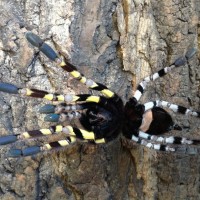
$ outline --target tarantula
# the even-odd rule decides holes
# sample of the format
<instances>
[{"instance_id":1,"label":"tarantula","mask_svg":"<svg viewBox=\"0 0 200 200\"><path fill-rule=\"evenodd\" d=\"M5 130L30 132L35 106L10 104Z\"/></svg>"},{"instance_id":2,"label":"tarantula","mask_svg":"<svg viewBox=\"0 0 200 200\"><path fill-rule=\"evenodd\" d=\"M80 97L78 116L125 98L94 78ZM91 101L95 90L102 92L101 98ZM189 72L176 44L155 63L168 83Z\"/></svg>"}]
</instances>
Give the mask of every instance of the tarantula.
<instances>
[{"instance_id":1,"label":"tarantula","mask_svg":"<svg viewBox=\"0 0 200 200\"><path fill-rule=\"evenodd\" d=\"M182 130L182 127L173 122L172 117L162 108L167 108L182 114L200 117L200 112L193 111L182 106L177 105L164 101L159 100L149 102L141 105L139 101L147 85L151 81L155 81L157 78L162 77L175 68L185 65L190 58L195 54L196 50L193 48L187 51L186 55L176 59L174 63L145 78L138 86L134 95L125 105L119 96L110 90L104 85L87 78L78 71L76 67L65 60L61 59L50 46L45 43L40 37L31 32L26 32L26 39L35 47L36 47L51 60L55 62L59 66L90 89L99 91L103 96L99 96L86 94L80 94L76 95L66 94L49 93L45 91L35 89L21 88L9 83L0 83L0 91L13 94L18 94L31 97L42 98L52 101L60 101L61 103L57 105L52 104L48 104L40 108L38 112L47 114L44 121L57 122L63 122L72 118L78 118L84 129L80 129L71 125L66 126L60 125L52 126L47 129L33 130L18 134L14 134L0 137L0 145L5 145L20 140L56 134L63 132L66 136L65 140L60 140L48 143L41 146L33 146L22 149L11 149L9 155L13 157L34 155L41 152L64 147L73 143L78 139L84 141L94 143L105 143L113 140L118 137L121 131L124 137L152 149L164 151L176 151L176 147L172 147L168 144L191 144L195 145L200 143L200 140L191 140L186 138L169 136L167 137L159 136L171 130Z\"/></svg>"}]
</instances>

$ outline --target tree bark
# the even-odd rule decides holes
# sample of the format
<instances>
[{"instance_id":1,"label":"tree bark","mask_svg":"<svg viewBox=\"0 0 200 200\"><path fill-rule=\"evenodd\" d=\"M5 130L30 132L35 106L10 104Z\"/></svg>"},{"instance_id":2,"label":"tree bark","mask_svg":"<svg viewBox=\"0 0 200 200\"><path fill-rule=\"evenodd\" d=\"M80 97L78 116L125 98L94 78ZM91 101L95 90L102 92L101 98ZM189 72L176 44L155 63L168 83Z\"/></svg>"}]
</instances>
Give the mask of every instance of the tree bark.
<instances>
[{"instance_id":1,"label":"tree bark","mask_svg":"<svg viewBox=\"0 0 200 200\"><path fill-rule=\"evenodd\" d=\"M80 71L88 77L107 86L121 96L125 102L132 96L139 82L146 76L170 64L178 57L182 55L191 47L199 48L199 0L132 0L98 0L94 1L84 0L45 0L41 1L21 0L10 1L0 0L0 81L12 83L24 87L28 87L60 93L91 93L86 88L65 73L41 54L34 65L29 65L35 50L29 45L24 36L25 31L31 30L39 35L50 45L77 66ZM97 199L101 200L116 199L130 200L179 199L199 199L200 171L200 158L198 154L190 155L197 150L190 147L187 153L165 153L157 152L124 140L121 135L118 139L107 144L101 145L94 145L83 143L74 144L62 151L17 159L7 157L7 153L14 145L21 148L25 145L43 144L54 139L43 138L39 140L24 141L1 148L0 173L0 199L35 199L39 200L46 199L71 199ZM199 53L185 66L175 69L172 73L150 85L142 98L141 103L159 99L200 110L200 82ZM29 130L49 127L51 124L43 121L43 115L37 113L38 108L45 104L45 101L0 93L0 134L4 135L23 132ZM199 119L178 115L171 113L176 122L189 128L182 132L171 132L170 134L199 138Z\"/></svg>"}]
</instances>

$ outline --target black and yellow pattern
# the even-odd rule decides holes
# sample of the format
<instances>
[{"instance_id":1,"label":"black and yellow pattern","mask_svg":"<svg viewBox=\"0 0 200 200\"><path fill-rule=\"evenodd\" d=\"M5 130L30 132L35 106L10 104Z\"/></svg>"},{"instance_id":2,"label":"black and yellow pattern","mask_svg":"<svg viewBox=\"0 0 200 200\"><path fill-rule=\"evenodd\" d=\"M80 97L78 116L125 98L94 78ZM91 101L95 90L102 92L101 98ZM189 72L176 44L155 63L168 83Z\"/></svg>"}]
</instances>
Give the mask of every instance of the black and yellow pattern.
<instances>
[{"instance_id":1,"label":"black and yellow pattern","mask_svg":"<svg viewBox=\"0 0 200 200\"><path fill-rule=\"evenodd\" d=\"M104 97L93 95L86 94L72 95L70 94L66 95L54 93L49 93L45 91L35 89L23 88L19 90L19 93L24 96L28 96L38 98L42 98L51 101L59 101L68 103L83 102L103 103L101 104L106 103L107 99L104 98Z\"/></svg>"},{"instance_id":2,"label":"black and yellow pattern","mask_svg":"<svg viewBox=\"0 0 200 200\"><path fill-rule=\"evenodd\" d=\"M105 96L108 98L113 98L115 95L115 93L108 89L105 85L98 83L97 83L92 80L88 80L84 75L79 72L75 66L67 62L63 61L61 62L60 62L59 66L61 67L65 70L70 73L70 75L74 77L74 78L78 80L82 83L86 85L88 88L99 91Z\"/></svg>"},{"instance_id":3,"label":"black and yellow pattern","mask_svg":"<svg viewBox=\"0 0 200 200\"><path fill-rule=\"evenodd\" d=\"M88 88L99 91L108 98L113 98L115 95L115 93L108 89L105 85L98 83L95 82L91 80L88 80L84 75L79 72L75 66L66 61L62 61L51 47L44 42L40 37L31 32L27 32L26 35L27 40L34 46L36 47L43 53L51 60L55 62L66 71L69 72L71 76L78 80L82 83L86 85Z\"/></svg>"},{"instance_id":4,"label":"black and yellow pattern","mask_svg":"<svg viewBox=\"0 0 200 200\"><path fill-rule=\"evenodd\" d=\"M81 140L90 140L95 142L96 143L105 143L105 139L104 138L98 139L96 139L95 134L94 132L81 129L74 127L68 125L68 126L57 125L55 126L51 126L51 127L47 129L43 129L28 131L24 132L17 137L20 139L27 139L39 137L44 136L46 136L63 132L70 136L77 138Z\"/></svg>"},{"instance_id":5,"label":"black and yellow pattern","mask_svg":"<svg viewBox=\"0 0 200 200\"><path fill-rule=\"evenodd\" d=\"M41 147L42 152L43 151L52 150L59 148L65 147L71 144L72 143L76 142L76 138L74 137L67 137L67 139L60 140L48 143L47 143Z\"/></svg>"}]
</instances>

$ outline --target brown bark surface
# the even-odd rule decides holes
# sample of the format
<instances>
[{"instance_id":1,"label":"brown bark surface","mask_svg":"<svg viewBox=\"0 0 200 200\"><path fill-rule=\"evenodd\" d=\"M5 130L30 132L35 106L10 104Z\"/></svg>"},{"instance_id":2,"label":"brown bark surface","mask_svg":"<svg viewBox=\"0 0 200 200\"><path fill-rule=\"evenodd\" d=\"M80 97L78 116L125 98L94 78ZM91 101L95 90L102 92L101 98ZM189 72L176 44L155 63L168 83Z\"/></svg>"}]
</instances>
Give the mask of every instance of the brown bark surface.
<instances>
[{"instance_id":1,"label":"brown bark surface","mask_svg":"<svg viewBox=\"0 0 200 200\"><path fill-rule=\"evenodd\" d=\"M21 0L0 0L0 81L12 83L22 87L29 87L61 93L89 93L87 89L79 83L71 78L42 55L39 56L35 65L29 65L35 51L27 42L23 34L29 29L41 36L46 42L76 65L81 72L93 79L106 85L121 96L125 102L132 95L138 83L146 76L170 64L178 57L182 55L191 47L199 48L199 12L200 4L199 0L109 0L45 0L41 1ZM0 149L0 199L5 200L23 199L50 200L60 199L67 200L81 199L90 200L96 199L103 200L129 200L182 199L193 200L200 199L200 158L197 149L189 148L187 153L162 153L133 144L127 144L121 141L121 137L110 143L97 146L79 143L61 151L29 157L14 159L6 156L11 145ZM174 70L171 74L151 84L141 101L146 102L159 99L200 110L200 77L199 54L196 54L189 64ZM32 129L47 128L50 124L43 121L43 116L37 112L38 108L45 104L45 101L0 93L0 135L19 133ZM194 138L200 138L200 119L178 115L171 113L177 123L189 128L182 132L175 132L169 133ZM52 139L45 138L41 140L25 141L17 143L18 147L37 143L41 144ZM193 151L196 155L191 155Z\"/></svg>"}]
</instances>

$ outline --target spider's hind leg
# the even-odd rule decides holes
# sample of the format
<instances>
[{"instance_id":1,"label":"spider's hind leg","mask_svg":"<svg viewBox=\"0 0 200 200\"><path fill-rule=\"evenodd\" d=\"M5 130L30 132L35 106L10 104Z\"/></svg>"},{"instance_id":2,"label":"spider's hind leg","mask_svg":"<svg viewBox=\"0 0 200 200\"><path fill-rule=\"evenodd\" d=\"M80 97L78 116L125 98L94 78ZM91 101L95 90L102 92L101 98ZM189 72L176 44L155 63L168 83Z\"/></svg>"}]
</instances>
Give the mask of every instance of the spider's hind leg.
<instances>
[{"instance_id":1,"label":"spider's hind leg","mask_svg":"<svg viewBox=\"0 0 200 200\"><path fill-rule=\"evenodd\" d=\"M169 66L164 68L153 74L143 79L143 80L138 86L136 91L135 92L134 97L138 102L139 100L143 94L145 89L146 89L147 84L151 81L154 81L159 78L164 76L168 73L174 68L182 66L186 64L188 60L192 58L196 52L196 49L194 48L192 48L188 50L184 56L182 56L175 60L175 62L170 65Z\"/></svg>"},{"instance_id":2,"label":"spider's hind leg","mask_svg":"<svg viewBox=\"0 0 200 200\"><path fill-rule=\"evenodd\" d=\"M174 144L181 145L181 144L188 145L200 145L200 140L191 140L187 138L183 137L175 136L167 136L165 137L161 136L151 135L147 133L140 131L138 132L133 134L131 140L133 140L135 142L148 148L160 151L170 151L174 152L180 149L177 147L170 146L170 144Z\"/></svg>"},{"instance_id":3,"label":"spider's hind leg","mask_svg":"<svg viewBox=\"0 0 200 200\"><path fill-rule=\"evenodd\" d=\"M185 115L189 115L194 116L200 118L200 113L199 111L195 111L182 106L170 103L166 101L156 100L158 101L152 101L144 104L145 108L145 112L146 111L154 109L159 109L159 107L164 108L166 108L172 110L174 112L179 113ZM171 129L179 130L183 130L181 129L183 128L178 125L174 123L170 126L169 127L169 131L170 129L173 130ZM165 123L165 120L163 120L163 123ZM167 113L166 110L165 112Z\"/></svg>"}]
</instances>

